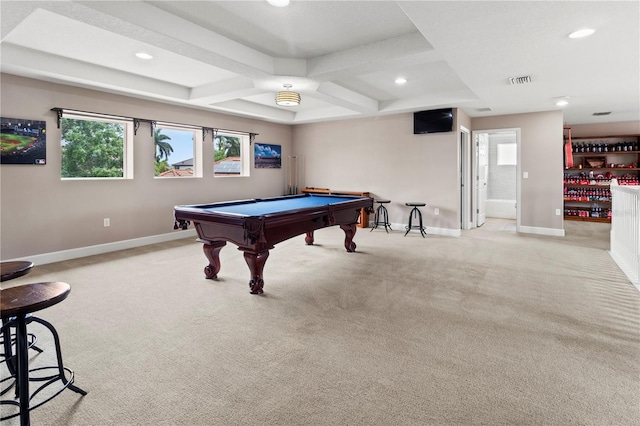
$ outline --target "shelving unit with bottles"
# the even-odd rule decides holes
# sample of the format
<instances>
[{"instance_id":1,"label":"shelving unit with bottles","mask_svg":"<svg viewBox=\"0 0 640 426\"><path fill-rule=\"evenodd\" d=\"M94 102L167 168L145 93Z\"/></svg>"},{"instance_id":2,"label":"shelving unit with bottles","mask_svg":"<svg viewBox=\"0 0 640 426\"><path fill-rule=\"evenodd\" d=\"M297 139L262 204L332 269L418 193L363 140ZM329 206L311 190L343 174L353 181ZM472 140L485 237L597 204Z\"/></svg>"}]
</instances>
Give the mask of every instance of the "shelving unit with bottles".
<instances>
[{"instance_id":1,"label":"shelving unit with bottles","mask_svg":"<svg viewBox=\"0 0 640 426\"><path fill-rule=\"evenodd\" d=\"M611 179L616 178L620 185L640 185L640 135L616 135L614 136L580 137L571 138L572 151L574 166L565 169L564 178L564 219L569 220L578 220L611 223L611 196L610 187Z\"/></svg>"}]
</instances>

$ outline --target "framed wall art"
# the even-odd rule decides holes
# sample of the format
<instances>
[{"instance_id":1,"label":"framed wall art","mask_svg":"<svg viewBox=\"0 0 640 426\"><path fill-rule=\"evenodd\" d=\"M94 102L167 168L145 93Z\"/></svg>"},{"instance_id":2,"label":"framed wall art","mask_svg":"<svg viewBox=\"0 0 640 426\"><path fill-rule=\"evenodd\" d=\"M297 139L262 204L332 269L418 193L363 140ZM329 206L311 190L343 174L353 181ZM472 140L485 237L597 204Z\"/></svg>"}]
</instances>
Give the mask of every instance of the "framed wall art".
<instances>
[{"instance_id":1,"label":"framed wall art","mask_svg":"<svg viewBox=\"0 0 640 426\"><path fill-rule=\"evenodd\" d=\"M0 117L1 127L0 133L1 151L0 164L19 164L42 165L46 164L46 121Z\"/></svg>"},{"instance_id":2,"label":"framed wall art","mask_svg":"<svg viewBox=\"0 0 640 426\"><path fill-rule=\"evenodd\" d=\"M254 164L255 168L281 168L281 145L276 145L259 143L255 143L254 146L255 159Z\"/></svg>"}]
</instances>

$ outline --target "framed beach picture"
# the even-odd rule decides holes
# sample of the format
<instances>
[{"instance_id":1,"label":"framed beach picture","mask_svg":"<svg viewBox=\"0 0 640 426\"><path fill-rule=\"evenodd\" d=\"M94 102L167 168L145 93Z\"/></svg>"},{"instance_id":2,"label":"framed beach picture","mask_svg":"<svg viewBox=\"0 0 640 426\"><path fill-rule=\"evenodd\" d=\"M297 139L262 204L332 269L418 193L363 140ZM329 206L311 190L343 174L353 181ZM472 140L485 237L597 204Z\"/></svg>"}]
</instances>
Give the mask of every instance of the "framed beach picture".
<instances>
[{"instance_id":1,"label":"framed beach picture","mask_svg":"<svg viewBox=\"0 0 640 426\"><path fill-rule=\"evenodd\" d=\"M34 120L0 117L1 127L0 135L1 149L1 153L0 164L21 164L42 165L46 164L46 122Z\"/></svg>"},{"instance_id":2,"label":"framed beach picture","mask_svg":"<svg viewBox=\"0 0 640 426\"><path fill-rule=\"evenodd\" d=\"M254 162L255 168L281 168L281 145L266 144L260 143L254 143L254 150L255 160Z\"/></svg>"}]
</instances>

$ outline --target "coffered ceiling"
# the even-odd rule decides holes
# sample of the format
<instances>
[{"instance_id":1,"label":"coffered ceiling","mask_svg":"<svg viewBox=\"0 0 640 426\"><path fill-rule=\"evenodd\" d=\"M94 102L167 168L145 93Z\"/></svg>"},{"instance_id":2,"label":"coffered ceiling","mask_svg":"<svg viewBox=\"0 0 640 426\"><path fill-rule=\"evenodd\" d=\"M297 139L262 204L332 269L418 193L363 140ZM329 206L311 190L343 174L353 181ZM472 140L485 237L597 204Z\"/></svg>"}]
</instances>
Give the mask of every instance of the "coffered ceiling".
<instances>
[{"instance_id":1,"label":"coffered ceiling","mask_svg":"<svg viewBox=\"0 0 640 426\"><path fill-rule=\"evenodd\" d=\"M640 3L636 1L311 1L293 0L284 8L259 1L0 1L1 25L1 72L11 74L289 124L364 117L446 107L459 107L471 117L554 110L557 99L565 96L570 103L564 107L565 122L575 124L640 120ZM275 105L275 94L287 83L303 98L299 106L287 107ZM597 31L585 39L568 39L569 32L586 27ZM512 85L509 78L530 75L531 83ZM142 52L152 55L153 59L139 59L134 54ZM404 85L394 83L397 77L407 78ZM592 115L601 112L612 112L603 116Z\"/></svg>"}]
</instances>

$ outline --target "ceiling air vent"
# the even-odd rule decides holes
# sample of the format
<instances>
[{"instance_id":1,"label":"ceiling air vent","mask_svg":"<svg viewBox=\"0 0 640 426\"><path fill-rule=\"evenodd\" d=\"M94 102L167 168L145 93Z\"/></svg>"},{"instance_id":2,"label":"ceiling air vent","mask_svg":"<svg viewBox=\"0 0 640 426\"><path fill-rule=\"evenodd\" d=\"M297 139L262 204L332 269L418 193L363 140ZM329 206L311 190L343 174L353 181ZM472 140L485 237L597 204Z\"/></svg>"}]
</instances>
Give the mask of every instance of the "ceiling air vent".
<instances>
[{"instance_id":1,"label":"ceiling air vent","mask_svg":"<svg viewBox=\"0 0 640 426\"><path fill-rule=\"evenodd\" d=\"M604 112L595 112L594 111L593 116L605 116L611 114L611 111L606 111Z\"/></svg>"},{"instance_id":2,"label":"ceiling air vent","mask_svg":"<svg viewBox=\"0 0 640 426\"><path fill-rule=\"evenodd\" d=\"M532 81L531 75L529 75L525 76L513 77L509 78L509 81L511 85L515 85L531 83Z\"/></svg>"},{"instance_id":3,"label":"ceiling air vent","mask_svg":"<svg viewBox=\"0 0 640 426\"><path fill-rule=\"evenodd\" d=\"M490 107L486 107L482 108L476 108L475 110L478 112L491 112L492 110L492 108Z\"/></svg>"}]
</instances>

